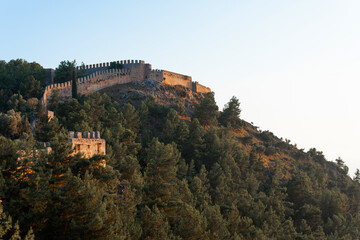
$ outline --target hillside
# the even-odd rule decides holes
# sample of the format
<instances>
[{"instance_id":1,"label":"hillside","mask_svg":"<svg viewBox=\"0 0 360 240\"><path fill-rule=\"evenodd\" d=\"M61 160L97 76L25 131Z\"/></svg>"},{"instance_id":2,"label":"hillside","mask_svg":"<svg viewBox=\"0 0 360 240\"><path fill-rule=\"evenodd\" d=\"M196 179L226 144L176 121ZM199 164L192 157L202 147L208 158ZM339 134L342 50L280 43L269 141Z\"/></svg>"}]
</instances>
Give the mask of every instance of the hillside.
<instances>
[{"instance_id":1,"label":"hillside","mask_svg":"<svg viewBox=\"0 0 360 240\"><path fill-rule=\"evenodd\" d=\"M138 106L149 97L155 98L157 103L178 108L178 111L185 110L189 114L193 113L194 105L198 103L203 96L203 94L194 92L187 88L183 86L171 86L164 84L159 83L149 80L140 83L133 83L121 84L98 91L102 94L105 93L114 99L121 104L125 105L125 104L129 103L135 106Z\"/></svg>"},{"instance_id":2,"label":"hillside","mask_svg":"<svg viewBox=\"0 0 360 240\"><path fill-rule=\"evenodd\" d=\"M129 83L103 89L98 93L106 94L122 105L131 104L134 106L140 106L142 102L149 98L153 98L156 103L170 107L175 109L180 118L190 120L194 110L195 106L199 104L204 95L200 93L194 93L189 89L182 86L171 86L164 84L159 84L151 81L147 81L142 83ZM236 129L232 129L232 132L239 142L239 146L244 147L248 152L255 151L262 160L265 166L267 166L276 160L281 160L288 171L296 164L305 164L308 159L306 153L290 143L291 141L287 139L285 140L277 138L274 134L269 131L258 132L258 128L243 120L242 121L242 126ZM323 155L322 153L312 149L315 154ZM327 162L328 166L334 166L335 163ZM284 175L289 176L289 172Z\"/></svg>"},{"instance_id":3,"label":"hillside","mask_svg":"<svg viewBox=\"0 0 360 240\"><path fill-rule=\"evenodd\" d=\"M213 93L199 93L183 86L171 86L164 82L144 81L140 83L134 82L106 87L96 92L57 102L55 96L49 103L49 110L54 111L54 117L50 120L41 108L39 91L16 90L16 85L7 102L1 104L0 123L0 158L2 162L0 179L1 217L2 226L6 226L0 237L8 239L19 234L21 238L50 239L360 239L360 172L352 180L348 175L348 170L341 158L335 163L327 161L322 153L313 148L308 151L298 149L288 140L279 139L269 131L260 131L254 126L242 120L239 100L233 96L221 112L216 104ZM88 159L81 154L72 155L68 131L82 132L97 131L106 142L106 155L95 155ZM20 87L22 81L28 82L35 72L22 72L17 83ZM34 134L30 132L30 121L37 119ZM3 87L9 79L0 73L0 80ZM45 141L51 146L52 152L43 151Z\"/></svg>"}]
</instances>

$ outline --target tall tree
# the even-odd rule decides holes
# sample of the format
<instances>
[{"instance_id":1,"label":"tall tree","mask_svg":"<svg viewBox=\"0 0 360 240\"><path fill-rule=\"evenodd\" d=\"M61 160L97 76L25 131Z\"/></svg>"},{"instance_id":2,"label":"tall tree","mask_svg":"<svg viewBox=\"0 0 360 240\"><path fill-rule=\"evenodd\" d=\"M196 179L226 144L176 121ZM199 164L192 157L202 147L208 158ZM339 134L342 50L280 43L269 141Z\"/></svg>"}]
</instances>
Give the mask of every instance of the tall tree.
<instances>
[{"instance_id":1,"label":"tall tree","mask_svg":"<svg viewBox=\"0 0 360 240\"><path fill-rule=\"evenodd\" d=\"M219 120L219 121L222 125L226 126L239 127L241 123L240 116L241 111L240 107L240 103L238 99L234 96L230 99L230 100L225 106L225 107L221 113Z\"/></svg>"},{"instance_id":2,"label":"tall tree","mask_svg":"<svg viewBox=\"0 0 360 240\"><path fill-rule=\"evenodd\" d=\"M185 158L189 163L192 158L195 162L195 165L199 167L199 163L201 163L204 149L205 149L204 141L203 136L204 138L204 130L197 119L193 119L189 127L189 135L187 140L185 150L184 148L183 154Z\"/></svg>"},{"instance_id":3,"label":"tall tree","mask_svg":"<svg viewBox=\"0 0 360 240\"><path fill-rule=\"evenodd\" d=\"M21 59L13 60L8 62L0 61L0 111L5 111L10 109L6 106L9 98L15 93L19 93L26 98L36 97L40 97L45 83L45 70L38 64L34 62L33 63L29 63Z\"/></svg>"},{"instance_id":4,"label":"tall tree","mask_svg":"<svg viewBox=\"0 0 360 240\"><path fill-rule=\"evenodd\" d=\"M175 138L176 128L179 123L179 118L175 110L174 109L170 109L169 113L167 114L165 122L163 126L163 136L162 138L164 142L169 143L175 140Z\"/></svg>"},{"instance_id":5,"label":"tall tree","mask_svg":"<svg viewBox=\"0 0 360 240\"><path fill-rule=\"evenodd\" d=\"M55 83L60 83L67 82L72 80L74 68L76 67L76 62L75 60L73 61L61 61L58 67L56 68L55 73L55 77L54 79Z\"/></svg>"},{"instance_id":6,"label":"tall tree","mask_svg":"<svg viewBox=\"0 0 360 240\"><path fill-rule=\"evenodd\" d=\"M179 160L180 156L175 144L171 144L165 145L154 138L147 150L147 164L145 172L146 175L147 187L148 190L146 198L150 200L150 202L167 202L176 194L177 190L178 179L176 178L177 168L176 166Z\"/></svg>"},{"instance_id":7,"label":"tall tree","mask_svg":"<svg viewBox=\"0 0 360 240\"><path fill-rule=\"evenodd\" d=\"M196 107L193 116L193 118L197 118L201 124L202 125L204 126L209 125L216 125L219 114L218 110L218 106L216 104L213 91L209 93L207 93L201 101Z\"/></svg>"},{"instance_id":8,"label":"tall tree","mask_svg":"<svg viewBox=\"0 0 360 240\"><path fill-rule=\"evenodd\" d=\"M143 238L141 238L146 240L157 239L176 239L172 232L171 231L170 225L166 217L164 212L158 209L158 208L155 204L152 208L152 210L147 206L145 205L144 209L142 209L143 229Z\"/></svg>"},{"instance_id":9,"label":"tall tree","mask_svg":"<svg viewBox=\"0 0 360 240\"><path fill-rule=\"evenodd\" d=\"M125 127L132 130L133 132L137 133L139 130L140 124L140 120L139 115L135 108L129 103L127 104L126 104L124 109L123 112L125 122L124 123Z\"/></svg>"}]
</instances>

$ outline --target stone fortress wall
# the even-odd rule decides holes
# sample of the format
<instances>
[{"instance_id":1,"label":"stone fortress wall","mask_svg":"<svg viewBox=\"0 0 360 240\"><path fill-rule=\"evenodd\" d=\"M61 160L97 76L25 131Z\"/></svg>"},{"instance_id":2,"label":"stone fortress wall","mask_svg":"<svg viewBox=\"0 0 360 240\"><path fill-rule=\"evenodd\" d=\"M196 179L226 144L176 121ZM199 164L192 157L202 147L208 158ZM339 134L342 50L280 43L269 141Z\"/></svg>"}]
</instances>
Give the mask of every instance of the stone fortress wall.
<instances>
[{"instance_id":1,"label":"stone fortress wall","mask_svg":"<svg viewBox=\"0 0 360 240\"><path fill-rule=\"evenodd\" d=\"M54 92L57 92L58 96L62 99L71 99L72 97L72 85L71 81L70 81L63 83L51 84L45 87L44 93L42 98L41 101L42 105L46 108L45 109L47 108L47 103L51 96Z\"/></svg>"},{"instance_id":2,"label":"stone fortress wall","mask_svg":"<svg viewBox=\"0 0 360 240\"><path fill-rule=\"evenodd\" d=\"M132 82L130 73L130 69L108 69L104 70L97 71L89 75L82 78L77 78L77 94L84 95L101 90L101 89L109 87L118 84L123 84L127 83Z\"/></svg>"},{"instance_id":3,"label":"stone fortress wall","mask_svg":"<svg viewBox=\"0 0 360 240\"><path fill-rule=\"evenodd\" d=\"M151 65L141 60L124 60L114 62L122 69L109 69L111 64L109 62L105 63L95 64L77 67L77 71L83 70L86 76L82 78L77 78L77 95L83 95L98 91L104 88L119 84L123 84L131 82L141 82L149 79L155 81L174 86L176 85L180 85L190 89L195 92L204 93L211 92L211 89L202 85L197 82L193 82L191 77L184 75L164 70L152 70ZM42 100L43 106L47 107L47 102L53 93L56 91L60 99L72 99L72 90L71 81L68 82L48 85L45 89Z\"/></svg>"},{"instance_id":4,"label":"stone fortress wall","mask_svg":"<svg viewBox=\"0 0 360 240\"><path fill-rule=\"evenodd\" d=\"M109 87L119 84L123 84L133 82L141 82L149 79L155 81L174 86L179 85L183 86L195 92L204 93L211 92L211 89L192 81L192 77L164 70L152 70L151 65L141 60L126 60L122 61L117 61L116 65L121 67L121 69L110 69L110 63L104 63L82 66L84 67L77 67L77 71L83 70L85 77L79 78L77 80L77 95L85 95ZM105 140L100 138L100 132L77 132L69 131L69 140L71 143L74 150L73 155L82 152L87 159L97 154L106 154L106 145ZM51 84L46 87L41 101L50 120L53 115L53 112L47 110L47 104L52 95L56 93L61 100L68 100L72 98L72 81L67 81L69 82L61 83ZM50 74L49 81L53 82L54 74ZM105 160L100 164L105 167L106 165ZM50 73L54 71L50 68Z\"/></svg>"}]
</instances>

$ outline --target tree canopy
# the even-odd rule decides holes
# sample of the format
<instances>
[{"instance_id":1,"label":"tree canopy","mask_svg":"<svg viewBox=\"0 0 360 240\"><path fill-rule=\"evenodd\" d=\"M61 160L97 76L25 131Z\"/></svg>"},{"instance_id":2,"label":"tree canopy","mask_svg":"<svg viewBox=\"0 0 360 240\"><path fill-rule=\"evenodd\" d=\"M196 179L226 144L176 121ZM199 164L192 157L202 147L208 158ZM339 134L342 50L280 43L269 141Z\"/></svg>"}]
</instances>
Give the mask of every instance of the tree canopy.
<instances>
[{"instance_id":1,"label":"tree canopy","mask_svg":"<svg viewBox=\"0 0 360 240\"><path fill-rule=\"evenodd\" d=\"M20 90L22 81L26 82L27 78L19 78L19 84L14 86L14 92L4 104L0 116L0 238L7 239L224 239L360 239L360 170L356 171L354 179L348 177L348 168L343 159L339 158L332 162L326 160L323 153L313 148L306 152L266 131L257 131L255 127L240 119L240 103L236 97L232 97L221 113L217 108L213 93L206 94L194 108L194 112L185 112L166 104L159 103L155 98L148 98L139 105L124 104L105 94L95 93L62 102L52 101L51 108L56 115L51 120L37 108L39 97L25 98ZM87 158L81 154L73 155L68 135L69 131L100 131L102 138L106 140L106 155L97 155ZM21 61L16 63L22 66L14 76L25 76L29 69L23 66L29 64ZM10 75L11 66L1 65L4 69L1 76ZM51 145L52 151L47 153L44 145Z\"/></svg>"},{"instance_id":2,"label":"tree canopy","mask_svg":"<svg viewBox=\"0 0 360 240\"><path fill-rule=\"evenodd\" d=\"M70 61L66 60L68 61L61 61L59 65L55 70L55 75L54 82L57 83L61 83L71 81L73 77L74 70L76 67L76 60Z\"/></svg>"}]
</instances>

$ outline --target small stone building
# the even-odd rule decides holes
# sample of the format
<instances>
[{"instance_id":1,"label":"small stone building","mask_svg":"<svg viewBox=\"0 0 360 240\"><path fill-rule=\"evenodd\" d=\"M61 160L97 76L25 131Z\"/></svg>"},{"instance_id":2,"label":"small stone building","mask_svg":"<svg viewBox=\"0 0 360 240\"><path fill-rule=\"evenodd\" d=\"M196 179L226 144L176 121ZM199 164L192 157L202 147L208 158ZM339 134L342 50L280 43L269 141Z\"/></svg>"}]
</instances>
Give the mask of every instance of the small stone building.
<instances>
[{"instance_id":1,"label":"small stone building","mask_svg":"<svg viewBox=\"0 0 360 240\"><path fill-rule=\"evenodd\" d=\"M83 153L86 158L90 158L95 155L99 154L104 155L106 154L106 145L105 140L100 138L100 132L96 131L97 132L78 132L70 131L69 134L69 140L72 144L72 146L74 150L73 155L75 155L80 152Z\"/></svg>"}]
</instances>

